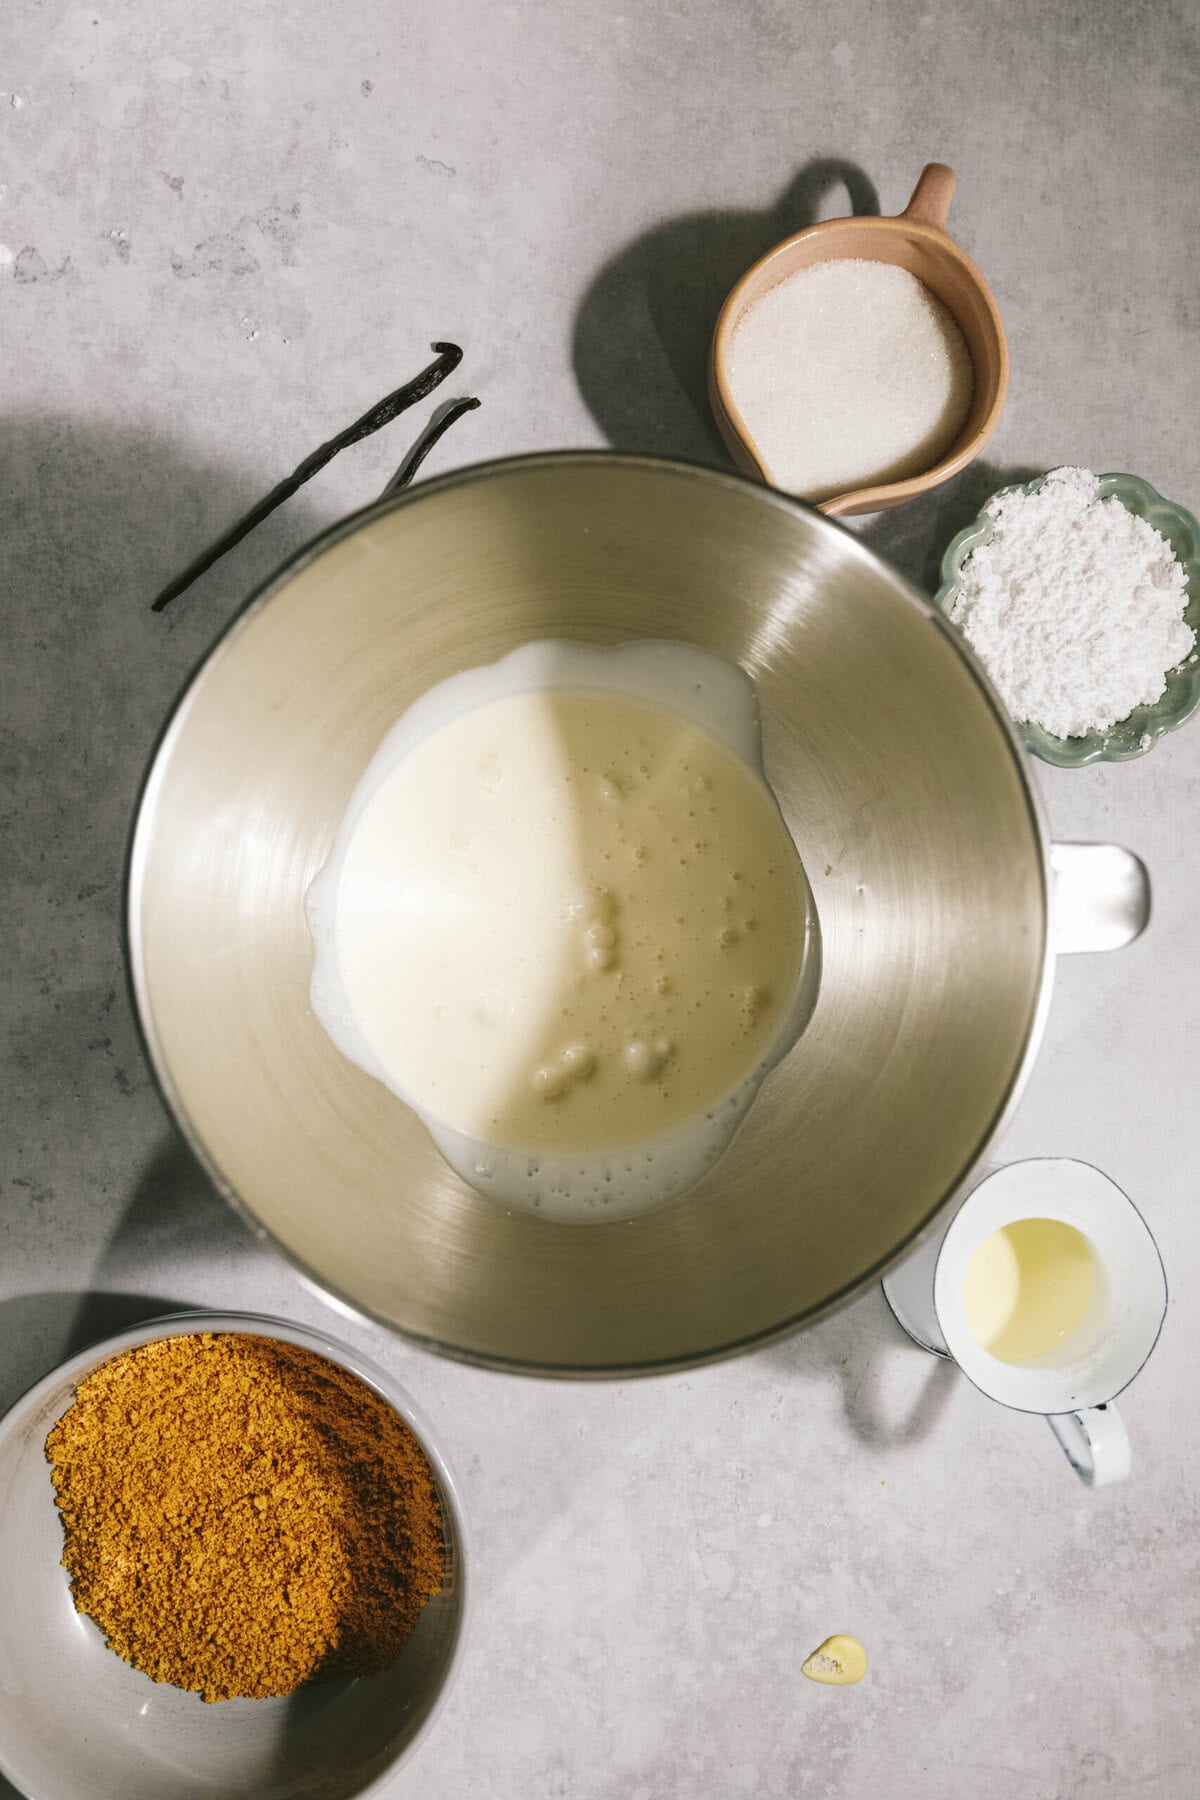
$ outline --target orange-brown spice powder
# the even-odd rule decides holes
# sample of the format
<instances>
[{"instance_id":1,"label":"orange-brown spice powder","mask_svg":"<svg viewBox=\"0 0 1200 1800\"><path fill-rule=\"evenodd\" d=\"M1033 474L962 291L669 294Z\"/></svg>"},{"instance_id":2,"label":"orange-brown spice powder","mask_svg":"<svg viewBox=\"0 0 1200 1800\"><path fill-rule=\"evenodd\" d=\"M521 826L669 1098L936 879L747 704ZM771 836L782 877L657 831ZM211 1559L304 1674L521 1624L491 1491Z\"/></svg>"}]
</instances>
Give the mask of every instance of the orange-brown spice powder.
<instances>
[{"instance_id":1,"label":"orange-brown spice powder","mask_svg":"<svg viewBox=\"0 0 1200 1800\"><path fill-rule=\"evenodd\" d=\"M442 1589L445 1571L443 1526L433 1471L417 1440L385 1401L357 1377L302 1347L246 1334L186 1334L148 1343L107 1363L79 1384L74 1402L48 1436L46 1448L65 1531L64 1555L76 1608L94 1619L113 1650L154 1679L198 1692L207 1700L284 1695L322 1674L374 1674L396 1660L428 1599Z\"/></svg>"}]
</instances>

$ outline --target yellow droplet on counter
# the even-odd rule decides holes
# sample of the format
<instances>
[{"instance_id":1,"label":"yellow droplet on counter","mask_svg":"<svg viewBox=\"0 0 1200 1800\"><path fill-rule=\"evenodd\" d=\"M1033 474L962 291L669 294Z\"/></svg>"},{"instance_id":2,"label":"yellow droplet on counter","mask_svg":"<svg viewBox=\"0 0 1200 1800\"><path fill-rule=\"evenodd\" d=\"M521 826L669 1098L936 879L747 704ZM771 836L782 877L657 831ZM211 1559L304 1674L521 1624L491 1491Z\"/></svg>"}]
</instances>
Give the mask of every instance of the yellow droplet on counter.
<instances>
[{"instance_id":1,"label":"yellow droplet on counter","mask_svg":"<svg viewBox=\"0 0 1200 1800\"><path fill-rule=\"evenodd\" d=\"M824 1641L802 1664L801 1673L813 1681L828 1685L852 1685L861 1680L867 1670L867 1655L864 1647L854 1636L835 1634Z\"/></svg>"}]
</instances>

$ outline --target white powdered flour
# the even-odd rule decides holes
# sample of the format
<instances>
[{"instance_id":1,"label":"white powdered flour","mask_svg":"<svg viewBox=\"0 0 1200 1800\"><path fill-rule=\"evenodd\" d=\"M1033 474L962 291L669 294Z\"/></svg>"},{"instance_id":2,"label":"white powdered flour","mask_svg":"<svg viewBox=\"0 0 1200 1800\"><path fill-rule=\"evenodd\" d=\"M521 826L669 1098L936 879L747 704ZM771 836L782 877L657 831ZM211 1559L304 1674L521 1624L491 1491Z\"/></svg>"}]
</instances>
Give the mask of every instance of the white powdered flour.
<instances>
[{"instance_id":1,"label":"white powdered flour","mask_svg":"<svg viewBox=\"0 0 1200 1800\"><path fill-rule=\"evenodd\" d=\"M1186 574L1163 536L1114 497L1098 499L1098 477L1086 469L1064 467L1051 472L1037 493L998 496L985 509L993 521L991 542L976 549L964 563L950 615L980 657L1012 716L1064 739L1108 730L1138 705L1155 703L1164 693L1167 672L1179 666L1194 648L1195 634L1182 616L1188 599Z\"/></svg>"},{"instance_id":2,"label":"white powdered flour","mask_svg":"<svg viewBox=\"0 0 1200 1800\"><path fill-rule=\"evenodd\" d=\"M963 333L945 305L905 268L866 259L832 259L795 272L755 301L740 318L729 341L729 388L771 481L783 490L811 500L926 473L948 452L968 417L973 391L973 369Z\"/></svg>"}]
</instances>

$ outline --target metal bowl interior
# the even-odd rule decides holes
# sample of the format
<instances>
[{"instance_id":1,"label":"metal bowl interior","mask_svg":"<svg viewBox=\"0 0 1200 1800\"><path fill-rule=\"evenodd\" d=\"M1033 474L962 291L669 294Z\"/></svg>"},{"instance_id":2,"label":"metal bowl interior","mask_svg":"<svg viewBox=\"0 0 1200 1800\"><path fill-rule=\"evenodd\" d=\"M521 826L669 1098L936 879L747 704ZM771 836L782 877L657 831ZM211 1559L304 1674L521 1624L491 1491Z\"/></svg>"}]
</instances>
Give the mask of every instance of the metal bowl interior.
<instances>
[{"instance_id":1,"label":"metal bowl interior","mask_svg":"<svg viewBox=\"0 0 1200 1800\"><path fill-rule=\"evenodd\" d=\"M350 1800L376 1790L413 1746L439 1709L461 1656L464 1639L467 1548L451 1476L418 1409L382 1370L332 1338L285 1321L250 1314L197 1312L175 1315L133 1328L74 1356L25 1395L0 1422L0 1606L6 1627L0 1635L0 1766L23 1794L51 1800L200 1800L218 1793L230 1800ZM198 1696L151 1680L110 1652L95 1625L75 1612L61 1561L63 1536L43 1445L48 1432L71 1403L76 1383L101 1364L142 1343L194 1331L237 1332L285 1339L345 1366L375 1387L410 1425L427 1451L438 1480L446 1532L447 1576L443 1591L428 1604L411 1639L392 1668L374 1678L320 1681L286 1698L203 1703Z\"/></svg>"},{"instance_id":2,"label":"metal bowl interior","mask_svg":"<svg viewBox=\"0 0 1200 1800\"><path fill-rule=\"evenodd\" d=\"M1027 749L1043 761L1058 767L1083 767L1099 761L1125 762L1149 753L1161 737L1188 721L1200 707L1200 658L1195 651L1181 666L1167 673L1165 691L1157 702L1140 706L1106 732L1092 732L1076 738L1058 738L1028 720L1016 726ZM1200 522L1185 508L1164 498L1146 481L1129 473L1110 472L1099 476L1098 498L1117 498L1127 509L1144 518L1165 538L1187 575L1188 598L1184 616L1200 643ZM991 540L992 522L986 506L973 522L955 536L944 553L935 604L949 617L957 595L961 569L975 549ZM987 505L1011 492L1034 493L1047 477L1041 477L997 491Z\"/></svg>"},{"instance_id":3,"label":"metal bowl interior","mask_svg":"<svg viewBox=\"0 0 1200 1800\"><path fill-rule=\"evenodd\" d=\"M151 1057L175 1115L226 1195L305 1273L357 1309L424 1344L488 1364L580 1375L646 1370L714 1358L811 1321L873 1280L929 1226L995 1132L1030 1059L1047 987L1044 837L1024 757L985 679L941 614L847 532L806 507L739 477L646 458L580 453L520 459L462 472L356 516L296 560L249 605L202 666L163 737L143 797L130 860L129 927L133 981ZM570 1226L507 1211L454 1177L409 1109L338 1054L308 1007L311 949L302 904L355 783L388 726L433 682L543 637L689 640L741 663L758 685L768 772L817 897L824 961L817 1009L801 1041L768 1080L738 1137L711 1176L679 1202L628 1222Z\"/></svg>"}]
</instances>

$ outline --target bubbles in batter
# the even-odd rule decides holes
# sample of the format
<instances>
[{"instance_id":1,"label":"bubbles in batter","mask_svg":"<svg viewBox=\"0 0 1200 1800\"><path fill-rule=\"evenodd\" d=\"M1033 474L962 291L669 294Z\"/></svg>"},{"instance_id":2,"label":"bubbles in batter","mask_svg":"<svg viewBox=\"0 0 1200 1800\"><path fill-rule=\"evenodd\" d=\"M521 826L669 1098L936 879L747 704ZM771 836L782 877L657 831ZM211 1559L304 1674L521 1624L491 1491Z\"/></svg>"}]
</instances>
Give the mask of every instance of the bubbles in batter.
<instances>
[{"instance_id":1,"label":"bubbles in batter","mask_svg":"<svg viewBox=\"0 0 1200 1800\"><path fill-rule=\"evenodd\" d=\"M307 909L315 950L312 997L315 1012L341 1051L416 1109L448 1162L477 1189L560 1220L621 1218L657 1206L694 1184L723 1153L769 1070L799 1037L815 1002L820 959L812 897L795 848L763 774L754 687L741 668L689 645L651 641L610 648L564 643L531 643L495 664L451 678L421 697L387 736L354 793L328 861L308 892Z\"/></svg>"}]
</instances>

